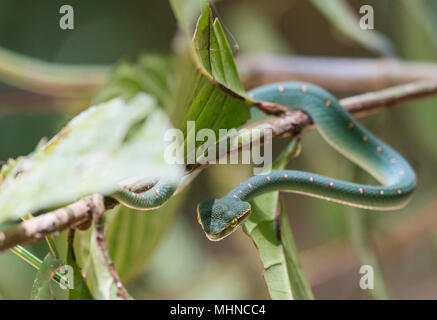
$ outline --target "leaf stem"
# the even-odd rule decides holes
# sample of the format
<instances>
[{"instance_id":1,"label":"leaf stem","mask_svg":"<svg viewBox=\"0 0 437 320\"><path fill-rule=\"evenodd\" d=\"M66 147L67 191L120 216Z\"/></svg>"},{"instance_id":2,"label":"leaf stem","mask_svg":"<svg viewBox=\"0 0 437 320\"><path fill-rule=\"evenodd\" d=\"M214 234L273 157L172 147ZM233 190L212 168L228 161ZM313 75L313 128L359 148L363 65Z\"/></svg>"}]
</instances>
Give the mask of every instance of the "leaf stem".
<instances>
[{"instance_id":1,"label":"leaf stem","mask_svg":"<svg viewBox=\"0 0 437 320\"><path fill-rule=\"evenodd\" d=\"M42 260L37 257L23 247L19 245L9 249L12 252L38 270L39 270L42 264ZM68 281L62 275L57 272L56 272L53 279L60 284L62 279L63 280Z\"/></svg>"},{"instance_id":2,"label":"leaf stem","mask_svg":"<svg viewBox=\"0 0 437 320\"><path fill-rule=\"evenodd\" d=\"M59 254L57 250L56 245L54 241L52 236L46 236L45 238L50 251L53 257L55 257L57 259L59 258Z\"/></svg>"}]
</instances>

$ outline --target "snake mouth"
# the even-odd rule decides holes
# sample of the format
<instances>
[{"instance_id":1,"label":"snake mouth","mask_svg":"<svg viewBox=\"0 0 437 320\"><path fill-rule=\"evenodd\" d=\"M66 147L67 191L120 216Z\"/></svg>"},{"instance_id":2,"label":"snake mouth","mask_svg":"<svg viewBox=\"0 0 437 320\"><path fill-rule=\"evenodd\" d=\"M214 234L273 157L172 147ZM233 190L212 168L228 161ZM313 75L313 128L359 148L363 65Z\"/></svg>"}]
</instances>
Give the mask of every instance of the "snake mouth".
<instances>
[{"instance_id":1,"label":"snake mouth","mask_svg":"<svg viewBox=\"0 0 437 320\"><path fill-rule=\"evenodd\" d=\"M219 241L223 239L228 236L235 231L240 224L246 219L251 212L251 211L250 207L248 210L243 213L243 214L236 218L238 220L233 223L231 223L226 226L220 231L216 233L209 233L204 230L206 236L209 240L214 241ZM203 225L199 222L202 226L203 228Z\"/></svg>"}]
</instances>

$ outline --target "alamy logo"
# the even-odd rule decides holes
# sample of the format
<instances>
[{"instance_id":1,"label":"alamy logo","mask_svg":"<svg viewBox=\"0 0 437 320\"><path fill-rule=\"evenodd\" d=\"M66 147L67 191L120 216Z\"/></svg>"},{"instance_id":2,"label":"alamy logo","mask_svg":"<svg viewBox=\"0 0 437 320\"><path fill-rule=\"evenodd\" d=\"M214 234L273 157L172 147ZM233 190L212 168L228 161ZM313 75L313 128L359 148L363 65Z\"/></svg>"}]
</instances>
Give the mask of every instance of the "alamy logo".
<instances>
[{"instance_id":1,"label":"alamy logo","mask_svg":"<svg viewBox=\"0 0 437 320\"><path fill-rule=\"evenodd\" d=\"M374 11L372 6L370 5L363 5L362 7L361 5L359 12L362 15L359 22L361 30L373 30L374 28Z\"/></svg>"},{"instance_id":2,"label":"alamy logo","mask_svg":"<svg viewBox=\"0 0 437 320\"><path fill-rule=\"evenodd\" d=\"M360 277L359 285L362 290L373 290L374 288L374 271L372 266L368 265L362 265L359 270L360 274L364 274Z\"/></svg>"},{"instance_id":3,"label":"alamy logo","mask_svg":"<svg viewBox=\"0 0 437 320\"><path fill-rule=\"evenodd\" d=\"M61 14L65 14L60 18L59 22L59 25L62 30L74 30L74 11L72 6L68 5L63 5L62 7L61 5L59 12Z\"/></svg>"},{"instance_id":4,"label":"alamy logo","mask_svg":"<svg viewBox=\"0 0 437 320\"><path fill-rule=\"evenodd\" d=\"M61 289L73 289L74 287L74 271L72 266L68 265L62 265L59 270L58 272L63 276L60 280L59 284Z\"/></svg>"},{"instance_id":5,"label":"alamy logo","mask_svg":"<svg viewBox=\"0 0 437 320\"><path fill-rule=\"evenodd\" d=\"M186 160L185 164L250 164L257 165L254 169L254 174L260 174L270 167L272 160L272 130L266 128L262 129L218 129L218 139L214 130L207 128L196 130L194 121L187 121L186 135L179 129L171 129L167 130L163 140L168 143L165 150L164 159L169 164L184 164L184 159ZM200 146L198 142L203 142Z\"/></svg>"}]
</instances>

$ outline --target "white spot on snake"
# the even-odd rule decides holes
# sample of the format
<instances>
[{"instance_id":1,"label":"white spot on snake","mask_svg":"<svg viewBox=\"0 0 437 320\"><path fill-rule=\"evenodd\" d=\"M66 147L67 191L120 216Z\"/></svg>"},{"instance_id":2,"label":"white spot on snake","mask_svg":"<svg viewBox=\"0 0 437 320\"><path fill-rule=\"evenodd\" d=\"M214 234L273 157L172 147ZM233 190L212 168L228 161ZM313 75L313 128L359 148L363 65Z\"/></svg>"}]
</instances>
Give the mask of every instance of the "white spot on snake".
<instances>
[{"instance_id":1,"label":"white spot on snake","mask_svg":"<svg viewBox=\"0 0 437 320\"><path fill-rule=\"evenodd\" d=\"M331 103L332 102L328 99L326 99L325 102L324 101L326 107L329 107Z\"/></svg>"},{"instance_id":2,"label":"white spot on snake","mask_svg":"<svg viewBox=\"0 0 437 320\"><path fill-rule=\"evenodd\" d=\"M395 163L396 161L396 159L394 158L390 158L389 161L391 163Z\"/></svg>"},{"instance_id":3,"label":"white spot on snake","mask_svg":"<svg viewBox=\"0 0 437 320\"><path fill-rule=\"evenodd\" d=\"M304 85L302 85L300 89L303 93L305 93L307 89L308 88Z\"/></svg>"},{"instance_id":4,"label":"white spot on snake","mask_svg":"<svg viewBox=\"0 0 437 320\"><path fill-rule=\"evenodd\" d=\"M384 193L384 191L382 190L380 190L378 191L379 195L383 195Z\"/></svg>"},{"instance_id":5,"label":"white spot on snake","mask_svg":"<svg viewBox=\"0 0 437 320\"><path fill-rule=\"evenodd\" d=\"M365 192L366 191L362 188L359 188L359 190L360 194L364 194Z\"/></svg>"},{"instance_id":6,"label":"white spot on snake","mask_svg":"<svg viewBox=\"0 0 437 320\"><path fill-rule=\"evenodd\" d=\"M329 187L333 187L334 185L334 183L333 182L329 182L328 185Z\"/></svg>"},{"instance_id":7,"label":"white spot on snake","mask_svg":"<svg viewBox=\"0 0 437 320\"><path fill-rule=\"evenodd\" d=\"M315 181L313 177L311 177L309 178L310 182L314 182Z\"/></svg>"},{"instance_id":8,"label":"white spot on snake","mask_svg":"<svg viewBox=\"0 0 437 320\"><path fill-rule=\"evenodd\" d=\"M287 173L286 175L285 173L283 176L284 179L287 179L288 177Z\"/></svg>"},{"instance_id":9,"label":"white spot on snake","mask_svg":"<svg viewBox=\"0 0 437 320\"><path fill-rule=\"evenodd\" d=\"M285 88L283 86L279 86L279 88L278 88L280 93L284 93L285 92Z\"/></svg>"},{"instance_id":10,"label":"white spot on snake","mask_svg":"<svg viewBox=\"0 0 437 320\"><path fill-rule=\"evenodd\" d=\"M383 151L382 147L378 146L377 149L378 152L382 152Z\"/></svg>"},{"instance_id":11,"label":"white spot on snake","mask_svg":"<svg viewBox=\"0 0 437 320\"><path fill-rule=\"evenodd\" d=\"M366 144L368 142L368 138L369 137L365 136L364 135L363 140Z\"/></svg>"},{"instance_id":12,"label":"white spot on snake","mask_svg":"<svg viewBox=\"0 0 437 320\"><path fill-rule=\"evenodd\" d=\"M269 181L271 180L270 176L266 176L266 180Z\"/></svg>"},{"instance_id":13,"label":"white spot on snake","mask_svg":"<svg viewBox=\"0 0 437 320\"><path fill-rule=\"evenodd\" d=\"M144 194L139 195L142 197L140 198L144 198L145 197Z\"/></svg>"},{"instance_id":14,"label":"white spot on snake","mask_svg":"<svg viewBox=\"0 0 437 320\"><path fill-rule=\"evenodd\" d=\"M403 175L405 173L404 170L400 170L399 173L401 175Z\"/></svg>"},{"instance_id":15,"label":"white spot on snake","mask_svg":"<svg viewBox=\"0 0 437 320\"><path fill-rule=\"evenodd\" d=\"M131 192L134 198L138 197L137 196L137 194L133 192Z\"/></svg>"},{"instance_id":16,"label":"white spot on snake","mask_svg":"<svg viewBox=\"0 0 437 320\"><path fill-rule=\"evenodd\" d=\"M158 197L159 193L159 189L156 189L155 192L155 193Z\"/></svg>"},{"instance_id":17,"label":"white spot on snake","mask_svg":"<svg viewBox=\"0 0 437 320\"><path fill-rule=\"evenodd\" d=\"M240 195L243 194L243 191L240 190L239 193Z\"/></svg>"},{"instance_id":18,"label":"white spot on snake","mask_svg":"<svg viewBox=\"0 0 437 320\"><path fill-rule=\"evenodd\" d=\"M249 182L248 187L251 191L253 187Z\"/></svg>"},{"instance_id":19,"label":"white spot on snake","mask_svg":"<svg viewBox=\"0 0 437 320\"><path fill-rule=\"evenodd\" d=\"M237 195L233 195L233 199L234 198L238 199Z\"/></svg>"},{"instance_id":20,"label":"white spot on snake","mask_svg":"<svg viewBox=\"0 0 437 320\"><path fill-rule=\"evenodd\" d=\"M253 99L254 98L254 94L251 93L248 95L250 99Z\"/></svg>"},{"instance_id":21,"label":"white spot on snake","mask_svg":"<svg viewBox=\"0 0 437 320\"><path fill-rule=\"evenodd\" d=\"M402 194L402 191L399 189L397 189L396 192L398 195Z\"/></svg>"}]
</instances>

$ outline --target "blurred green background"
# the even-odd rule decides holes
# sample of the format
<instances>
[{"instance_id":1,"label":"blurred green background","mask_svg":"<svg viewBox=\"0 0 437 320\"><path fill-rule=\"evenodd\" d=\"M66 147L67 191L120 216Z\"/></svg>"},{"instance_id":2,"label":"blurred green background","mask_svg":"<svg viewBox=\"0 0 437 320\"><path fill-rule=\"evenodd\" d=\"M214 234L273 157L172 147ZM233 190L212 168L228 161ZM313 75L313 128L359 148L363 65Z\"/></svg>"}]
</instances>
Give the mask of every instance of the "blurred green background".
<instances>
[{"instance_id":1,"label":"blurred green background","mask_svg":"<svg viewBox=\"0 0 437 320\"><path fill-rule=\"evenodd\" d=\"M367 299L379 296L374 292L361 290L358 285L362 260L370 257L379 264L377 290L386 291L387 297L402 299L437 298L437 220L437 141L436 137L437 99L428 100L378 113L362 122L406 157L417 171L419 185L413 201L408 207L395 213L384 213L356 212L338 204L290 194L283 195L304 269L317 299ZM111 65L123 60L134 62L141 53L168 53L172 47L177 26L168 2L163 0L99 1L61 1L0 0L0 46L19 53L51 62L74 64L94 64ZM154 246L144 244L144 249L154 253L146 264L139 263L140 272L129 278L128 289L134 298L200 299L261 299L269 297L262 275L263 270L252 242L241 230L219 243L208 242L196 220L195 207L200 200L222 195L249 176L252 168L246 166L216 166L205 169L171 207L172 213L165 215L169 225L153 240ZM379 58L378 54L355 43L338 32L332 25L308 0L223 0L216 2L217 12L229 31L228 35L237 55L265 52L294 55ZM52 136L76 113L90 105L91 100L83 97L63 99L28 92L0 83L0 160L31 152L41 138ZM346 1L357 13L362 4L371 4L375 11L375 28L391 39L398 58L432 62L437 59L437 2L399 0L357 1ZM351 179L357 175L366 181L349 162L326 145L316 131L304 134L302 155L291 163L292 168L320 173L338 178ZM0 254L0 299L28 299L36 271L10 252ZM59 29L59 7L64 4L72 5L75 12L75 30ZM366 239L375 250L369 254L356 239L354 229L358 218L365 227ZM28 248L42 259L48 249L42 241ZM274 147L276 153L284 143L279 140ZM341 97L352 95L347 92L333 92Z\"/></svg>"}]
</instances>

